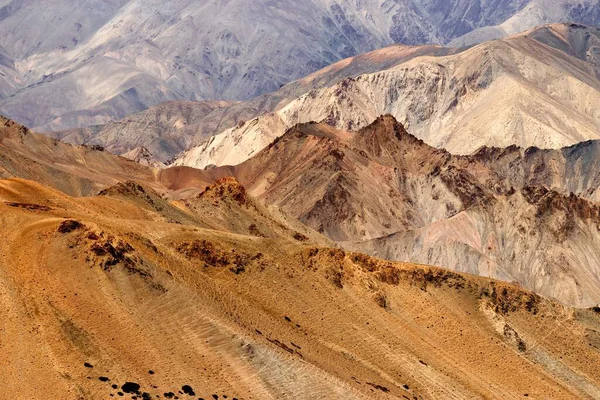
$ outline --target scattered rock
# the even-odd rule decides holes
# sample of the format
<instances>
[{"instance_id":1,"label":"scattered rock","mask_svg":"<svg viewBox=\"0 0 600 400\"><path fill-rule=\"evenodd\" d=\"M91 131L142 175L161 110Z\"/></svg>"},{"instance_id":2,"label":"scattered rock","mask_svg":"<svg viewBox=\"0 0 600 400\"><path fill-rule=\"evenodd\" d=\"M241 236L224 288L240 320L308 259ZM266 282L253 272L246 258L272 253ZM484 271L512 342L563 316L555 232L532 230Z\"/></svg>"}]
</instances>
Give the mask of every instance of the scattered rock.
<instances>
[{"instance_id":1,"label":"scattered rock","mask_svg":"<svg viewBox=\"0 0 600 400\"><path fill-rule=\"evenodd\" d=\"M291 354L294 354L294 350L289 347L284 343L283 343L276 339L266 339L270 342L274 344Z\"/></svg>"}]
</instances>

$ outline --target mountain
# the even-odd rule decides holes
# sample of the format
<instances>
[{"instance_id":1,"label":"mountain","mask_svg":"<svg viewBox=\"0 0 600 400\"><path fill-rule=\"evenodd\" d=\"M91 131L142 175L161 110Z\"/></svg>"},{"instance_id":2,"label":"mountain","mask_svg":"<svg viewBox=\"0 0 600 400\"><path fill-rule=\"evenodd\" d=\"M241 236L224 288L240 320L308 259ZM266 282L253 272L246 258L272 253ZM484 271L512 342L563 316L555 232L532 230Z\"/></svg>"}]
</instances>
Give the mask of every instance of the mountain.
<instances>
[{"instance_id":1,"label":"mountain","mask_svg":"<svg viewBox=\"0 0 600 400\"><path fill-rule=\"evenodd\" d=\"M133 180L148 186L164 195L179 199L188 196L188 193L197 193L224 176L228 171L221 171L221 175L216 175L207 171L188 169L184 172L164 170L158 169L165 166L153 158L147 150L139 149L127 155L133 159L118 156L107 152L100 146L79 146L65 143L34 132L15 122L0 116L0 179L19 178L32 180L72 196L91 196L119 183Z\"/></svg>"},{"instance_id":2,"label":"mountain","mask_svg":"<svg viewBox=\"0 0 600 400\"><path fill-rule=\"evenodd\" d=\"M107 188L99 197L74 198L35 182L15 178L0 180L0 285L3 301L2 358L3 398L138 398L295 399L496 398L517 397L574 399L599 397L600 383L597 377L600 317L597 311L564 307L511 284L419 265L388 262L319 244L319 234L304 237L287 228L285 219L266 213L234 179L220 180L187 204L166 201L150 188L130 181Z\"/></svg>"},{"instance_id":3,"label":"mountain","mask_svg":"<svg viewBox=\"0 0 600 400\"><path fill-rule=\"evenodd\" d=\"M326 124L299 125L246 162L234 167L221 167L203 171L185 167L156 170L94 148L69 145L31 132L7 119L0 143L0 169L3 177L22 177L36 180L73 195L92 195L120 181L136 180L169 198L188 201L214 182L233 175L255 196L273 210L278 210L320 232L343 247L390 259L430 264L518 283L541 294L574 306L591 306L600 302L600 276L595 269L598 264L598 209L600 173L600 142L592 141L559 150L542 150L535 148L484 148L472 156L458 156L433 148L411 135L390 115L356 133L337 130ZM199 214L213 215L218 220L223 217L211 212L211 207L199 207ZM257 232L264 232L260 223L254 222L247 226L254 224ZM523 210L520 214L509 214L510 209Z\"/></svg>"},{"instance_id":4,"label":"mountain","mask_svg":"<svg viewBox=\"0 0 600 400\"><path fill-rule=\"evenodd\" d=\"M185 150L201 144L205 140L239 124L243 126L246 122L264 114L269 114L300 96L320 87L329 86L355 75L380 71L414 58L426 56L439 56L454 53L458 50L436 46L412 46L396 45L374 52L362 54L325 68L286 85L274 92L244 102L207 102L169 101L109 124L51 132L45 134L69 143L91 145L99 145L116 154L123 154L141 147L145 147L162 162L168 162Z\"/></svg>"},{"instance_id":5,"label":"mountain","mask_svg":"<svg viewBox=\"0 0 600 400\"><path fill-rule=\"evenodd\" d=\"M326 124L309 123L297 125L249 160L234 167L215 168L205 172L215 175L231 174L237 177L252 195L294 217L348 249L364 252L392 260L418 262L518 283L541 294L575 306L591 306L600 302L600 272L597 268L600 260L600 212L598 186L600 182L599 141L589 142L558 150L523 149L515 146L504 148L484 148L472 156L457 156L430 146L410 134L391 116L384 116L357 132L340 131Z\"/></svg>"},{"instance_id":6,"label":"mountain","mask_svg":"<svg viewBox=\"0 0 600 400\"><path fill-rule=\"evenodd\" d=\"M407 59L378 72L362 74L313 90L279 107L276 111L231 128L183 154L174 164L202 168L211 165L236 165L257 153L295 124L312 121L323 121L342 129L356 129L367 125L378 116L389 113L405 124L415 135L434 147L443 148L455 154L469 154L483 147L507 147L514 144L522 147L559 148L600 137L600 128L596 106L600 91L600 29L569 24L545 26L504 40L490 42L453 54L430 55ZM387 49L370 53L369 58L385 57ZM330 67L335 70L352 61L348 60Z\"/></svg>"},{"instance_id":7,"label":"mountain","mask_svg":"<svg viewBox=\"0 0 600 400\"><path fill-rule=\"evenodd\" d=\"M534 22L580 22L594 25L598 23L597 1L571 0L552 1L532 0L381 0L267 1L180 0L176 2L131 0L93 0L74 4L70 1L8 0L3 3L0 18L0 112L36 130L57 130L105 124L168 100L245 100L276 89L283 85L342 59L396 43L411 44L445 44L479 28L513 33L521 27L530 28ZM507 24L514 28L494 28Z\"/></svg>"}]
</instances>

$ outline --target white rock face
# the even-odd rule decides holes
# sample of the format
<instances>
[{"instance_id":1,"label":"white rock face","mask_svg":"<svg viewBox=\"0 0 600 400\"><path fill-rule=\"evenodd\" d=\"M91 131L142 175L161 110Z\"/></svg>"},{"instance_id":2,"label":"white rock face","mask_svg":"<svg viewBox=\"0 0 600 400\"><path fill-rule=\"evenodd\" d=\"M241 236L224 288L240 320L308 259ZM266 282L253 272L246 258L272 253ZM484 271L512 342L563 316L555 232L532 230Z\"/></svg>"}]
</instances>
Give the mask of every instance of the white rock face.
<instances>
[{"instance_id":1,"label":"white rock face","mask_svg":"<svg viewBox=\"0 0 600 400\"><path fill-rule=\"evenodd\" d=\"M0 90L0 112L39 130L55 130L106 123L167 100L242 100L275 90L282 85L341 59L394 43L446 43L475 29L504 24L514 24L513 31L529 24L512 22L512 17L530 21L540 9L541 0L254 0L94 0L76 2L64 0L5 0L0 5ZM582 0L563 0L542 21L573 20L595 24L599 19L595 1L588 1L581 8ZM509 28L496 28L500 34Z\"/></svg>"},{"instance_id":2,"label":"white rock face","mask_svg":"<svg viewBox=\"0 0 600 400\"><path fill-rule=\"evenodd\" d=\"M594 26L598 24L598 18L600 15L600 5L598 0L531 0L528 4L502 23L495 26L489 26L478 28L451 41L449 45L458 47L480 43L484 41L502 38L534 28L541 25L562 22L577 22Z\"/></svg>"},{"instance_id":3,"label":"white rock face","mask_svg":"<svg viewBox=\"0 0 600 400\"><path fill-rule=\"evenodd\" d=\"M409 131L433 146L446 149L455 154L469 154L483 146L505 147L514 144L524 147L557 148L600 137L600 111L596 106L600 100L600 33L598 29L580 26L552 25L499 41L489 42L456 54L438 57L432 56L417 57L379 72L360 75L320 89L313 90L271 113L229 130L190 150L177 160L175 164L201 168L211 165L238 164L251 157L295 124L310 121L326 122L339 128L353 130L367 125L379 115L391 114L408 127Z\"/></svg>"}]
</instances>

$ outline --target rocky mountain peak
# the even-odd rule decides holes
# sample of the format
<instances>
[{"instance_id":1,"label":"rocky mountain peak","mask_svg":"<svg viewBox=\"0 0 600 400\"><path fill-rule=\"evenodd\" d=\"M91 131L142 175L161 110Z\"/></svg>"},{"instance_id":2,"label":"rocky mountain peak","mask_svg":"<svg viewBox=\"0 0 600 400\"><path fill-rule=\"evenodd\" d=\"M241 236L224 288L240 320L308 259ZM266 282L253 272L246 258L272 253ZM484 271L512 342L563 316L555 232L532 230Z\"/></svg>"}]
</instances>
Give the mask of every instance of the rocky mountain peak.
<instances>
[{"instance_id":1,"label":"rocky mountain peak","mask_svg":"<svg viewBox=\"0 0 600 400\"><path fill-rule=\"evenodd\" d=\"M225 177L218 180L213 184L206 188L198 197L202 199L211 199L217 201L225 201L232 200L241 205L247 204L249 199L245 188L236 178L229 176L230 177Z\"/></svg>"}]
</instances>

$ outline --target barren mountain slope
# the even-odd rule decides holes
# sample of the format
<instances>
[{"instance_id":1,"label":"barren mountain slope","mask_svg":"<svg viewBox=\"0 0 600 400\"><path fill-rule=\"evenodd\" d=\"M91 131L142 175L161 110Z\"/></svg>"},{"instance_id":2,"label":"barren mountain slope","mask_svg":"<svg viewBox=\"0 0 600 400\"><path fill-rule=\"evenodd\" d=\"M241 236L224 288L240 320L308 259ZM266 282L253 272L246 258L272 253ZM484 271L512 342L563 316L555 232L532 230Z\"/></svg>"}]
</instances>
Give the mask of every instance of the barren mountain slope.
<instances>
[{"instance_id":1,"label":"barren mountain slope","mask_svg":"<svg viewBox=\"0 0 600 400\"><path fill-rule=\"evenodd\" d=\"M225 102L203 102L173 101L164 103L103 126L83 128L57 132L51 132L47 134L68 143L94 145L100 145L110 152L117 154L124 154L133 150L144 148L154 157L161 162L166 162L175 155L204 140L208 135L204 133L216 128L223 118L225 113L235 103Z\"/></svg>"},{"instance_id":2,"label":"barren mountain slope","mask_svg":"<svg viewBox=\"0 0 600 400\"><path fill-rule=\"evenodd\" d=\"M165 164L155 158L153 154L145 147L139 147L123 154L122 153L122 157L129 159L139 164L150 167L155 168L164 168Z\"/></svg>"},{"instance_id":3,"label":"barren mountain slope","mask_svg":"<svg viewBox=\"0 0 600 400\"><path fill-rule=\"evenodd\" d=\"M25 127L0 116L0 178L18 178L31 179L70 195L85 196L93 195L117 183L134 179L172 198L186 198L203 190L218 179L231 175L227 169L212 172L185 168L183 172L178 169L162 170L157 167L165 167L144 149L138 149L124 155L131 159L110 154L97 146L77 146L65 143L31 131Z\"/></svg>"},{"instance_id":4,"label":"barren mountain slope","mask_svg":"<svg viewBox=\"0 0 600 400\"><path fill-rule=\"evenodd\" d=\"M459 271L515 282L544 295L575 306L591 306L599 303L600 299L600 253L598 249L600 245L600 207L575 197L568 197L539 188L526 188L510 196L494 199L491 205L482 205L466 209L445 220L436 221L426 226L407 230L373 240L344 244L344 247L392 260L403 260L447 267Z\"/></svg>"},{"instance_id":5,"label":"barren mountain slope","mask_svg":"<svg viewBox=\"0 0 600 400\"><path fill-rule=\"evenodd\" d=\"M600 170L597 163L587 162L596 158L598 142L591 142L560 150L518 149L483 149L474 156L454 156L447 152L430 147L410 134L391 116L384 116L360 131L353 133L337 130L325 124L298 125L250 160L235 167L217 168L206 172L216 177L222 174L233 174L256 196L351 249L358 249L390 259L427 263L516 282L545 295L577 306L591 306L600 302L600 272L597 268L600 257L600 207L591 201L596 199ZM175 175L176 169L166 172Z\"/></svg>"},{"instance_id":6,"label":"barren mountain slope","mask_svg":"<svg viewBox=\"0 0 600 400\"><path fill-rule=\"evenodd\" d=\"M24 127L0 116L0 178L16 177L35 180L70 194L75 195L85 195L94 194L104 187L112 185L121 180L134 179L146 182L156 181L152 170L137 163L105 152L93 147L73 146L42 135L36 134Z\"/></svg>"},{"instance_id":7,"label":"barren mountain slope","mask_svg":"<svg viewBox=\"0 0 600 400\"><path fill-rule=\"evenodd\" d=\"M177 160L176 164L202 168L209 165L235 165L249 158L298 122L323 121L340 128L349 129L365 126L378 116L389 113L405 123L415 135L435 147L440 147L457 154L468 154L483 146L505 147L514 144L524 147L559 148L587 140L600 138L599 114L596 105L600 99L599 62L600 36L599 29L577 25L551 25L503 40L485 43L457 54L435 57L416 57L379 72L365 74L311 91L277 110L228 130L208 140L203 144L188 151Z\"/></svg>"},{"instance_id":8,"label":"barren mountain slope","mask_svg":"<svg viewBox=\"0 0 600 400\"><path fill-rule=\"evenodd\" d=\"M26 180L0 180L0 294L3 298L0 372L3 377L2 398L23 398L104 399L124 393L126 398L180 397L185 398L269 399L516 398L597 398L600 392L598 378L600 317L595 311L568 309L511 285L423 266L385 262L284 237L259 237L206 229L191 212L177 208L190 219L169 221L176 205L159 201L148 189L130 184L109 189L103 197L73 198ZM234 181L221 181L197 201L219 202L213 207L235 207L238 217L246 206L237 202L239 189Z\"/></svg>"}]
</instances>

